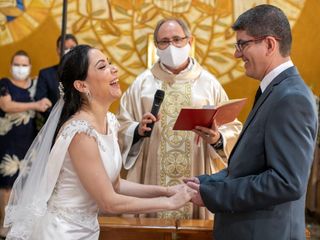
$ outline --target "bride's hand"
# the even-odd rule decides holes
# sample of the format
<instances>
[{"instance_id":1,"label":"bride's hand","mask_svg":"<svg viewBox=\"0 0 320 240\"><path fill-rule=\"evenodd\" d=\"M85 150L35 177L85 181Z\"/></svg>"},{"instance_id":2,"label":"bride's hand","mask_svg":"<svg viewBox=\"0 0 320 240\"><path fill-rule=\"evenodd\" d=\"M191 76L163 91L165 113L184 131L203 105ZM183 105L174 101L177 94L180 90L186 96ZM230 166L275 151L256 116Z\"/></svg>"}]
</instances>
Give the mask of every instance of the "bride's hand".
<instances>
[{"instance_id":1,"label":"bride's hand","mask_svg":"<svg viewBox=\"0 0 320 240\"><path fill-rule=\"evenodd\" d=\"M182 207L183 206L193 198L197 193L198 192L194 190L187 186L187 185L182 184L180 185L176 185L179 187L176 187L177 191L176 193L169 198L170 204L170 210L174 210Z\"/></svg>"},{"instance_id":2,"label":"bride's hand","mask_svg":"<svg viewBox=\"0 0 320 240\"><path fill-rule=\"evenodd\" d=\"M169 186L167 187L166 196L169 197L173 196L174 194L178 193L179 190L183 189L184 186L186 186L186 184L176 184L178 185Z\"/></svg>"}]
</instances>

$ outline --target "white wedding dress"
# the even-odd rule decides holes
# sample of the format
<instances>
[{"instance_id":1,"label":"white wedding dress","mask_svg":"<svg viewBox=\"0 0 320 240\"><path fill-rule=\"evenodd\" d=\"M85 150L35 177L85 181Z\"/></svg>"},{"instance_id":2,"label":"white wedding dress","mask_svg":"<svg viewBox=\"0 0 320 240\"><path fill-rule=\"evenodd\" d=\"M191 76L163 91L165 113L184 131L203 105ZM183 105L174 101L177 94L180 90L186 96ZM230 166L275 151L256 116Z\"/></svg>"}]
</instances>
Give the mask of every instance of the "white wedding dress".
<instances>
[{"instance_id":1,"label":"white wedding dress","mask_svg":"<svg viewBox=\"0 0 320 240\"><path fill-rule=\"evenodd\" d=\"M78 240L82 239L89 240L98 240L99 236L99 224L97 219L98 211L98 206L94 200L83 187L75 171L67 150L72 139L76 133L85 133L94 138L98 145L102 161L110 179L114 182L119 175L122 164L120 150L118 145L117 136L118 123L115 117L112 113L108 113L108 134L104 135L97 132L88 122L81 120L74 120L65 125L54 146L50 154L49 162L50 158L57 159L51 169L49 163L47 167L48 173L48 186L55 175L57 165L60 170L48 202L46 212L35 225L30 239L35 240L51 240L55 239L64 240Z\"/></svg>"}]
</instances>

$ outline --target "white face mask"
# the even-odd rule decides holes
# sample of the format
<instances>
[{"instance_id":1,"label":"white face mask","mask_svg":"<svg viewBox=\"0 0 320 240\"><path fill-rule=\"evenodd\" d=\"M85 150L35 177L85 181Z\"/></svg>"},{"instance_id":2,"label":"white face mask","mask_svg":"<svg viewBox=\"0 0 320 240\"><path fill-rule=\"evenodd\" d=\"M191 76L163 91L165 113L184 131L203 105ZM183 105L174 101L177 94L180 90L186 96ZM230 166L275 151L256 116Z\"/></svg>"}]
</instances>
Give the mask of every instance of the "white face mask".
<instances>
[{"instance_id":1,"label":"white face mask","mask_svg":"<svg viewBox=\"0 0 320 240\"><path fill-rule=\"evenodd\" d=\"M12 66L11 71L12 75L15 80L25 80L29 77L31 68L30 66Z\"/></svg>"},{"instance_id":2,"label":"white face mask","mask_svg":"<svg viewBox=\"0 0 320 240\"><path fill-rule=\"evenodd\" d=\"M188 59L191 46L188 42L185 47L180 48L176 47L171 44L165 49L163 50L157 48L157 54L163 64L172 68L177 68L180 66Z\"/></svg>"}]
</instances>

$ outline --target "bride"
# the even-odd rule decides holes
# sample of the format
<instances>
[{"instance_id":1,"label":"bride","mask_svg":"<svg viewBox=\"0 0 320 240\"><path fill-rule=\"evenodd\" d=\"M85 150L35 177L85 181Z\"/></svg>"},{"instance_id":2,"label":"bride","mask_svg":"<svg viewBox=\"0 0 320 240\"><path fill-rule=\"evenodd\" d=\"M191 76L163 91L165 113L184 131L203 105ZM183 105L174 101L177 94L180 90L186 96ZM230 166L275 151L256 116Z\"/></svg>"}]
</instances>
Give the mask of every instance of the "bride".
<instances>
[{"instance_id":1,"label":"bride","mask_svg":"<svg viewBox=\"0 0 320 240\"><path fill-rule=\"evenodd\" d=\"M121 156L117 140L117 132L119 125L114 115L108 111L110 104L120 97L121 91L119 86L116 67L110 64L102 52L87 45L79 45L66 54L61 60L60 69L60 78L64 91L64 95L55 106L46 124L42 129L30 148L25 158L25 165L14 185L6 211L5 226L11 227L6 239L39 239L43 240L54 239L82 239L97 240L99 236L99 226L97 218L98 211L115 214L126 213L144 213L181 208L196 192L184 185L169 187L143 185L127 181L119 178L121 166Z\"/></svg>"}]
</instances>

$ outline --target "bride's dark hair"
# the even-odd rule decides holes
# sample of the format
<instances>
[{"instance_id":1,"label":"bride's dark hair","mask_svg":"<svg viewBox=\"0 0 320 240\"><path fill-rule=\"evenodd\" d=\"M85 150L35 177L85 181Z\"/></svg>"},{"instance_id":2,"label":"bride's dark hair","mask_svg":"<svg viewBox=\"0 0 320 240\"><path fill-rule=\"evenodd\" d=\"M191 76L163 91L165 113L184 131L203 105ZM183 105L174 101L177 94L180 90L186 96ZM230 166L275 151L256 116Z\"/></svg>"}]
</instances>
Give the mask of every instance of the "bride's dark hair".
<instances>
[{"instance_id":1,"label":"bride's dark hair","mask_svg":"<svg viewBox=\"0 0 320 240\"><path fill-rule=\"evenodd\" d=\"M88 45L78 45L65 54L62 58L59 65L58 72L59 78L62 85L64 94L63 97L65 103L64 104L55 133L54 138L55 139L61 127L71 116L75 114L86 101L83 97L78 90L76 90L73 84L75 80L86 80L87 76L89 64L89 60L88 51L93 48Z\"/></svg>"}]
</instances>

